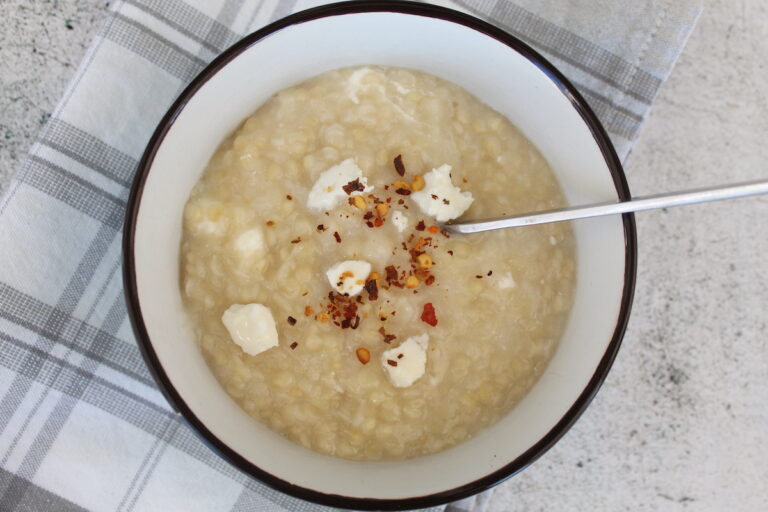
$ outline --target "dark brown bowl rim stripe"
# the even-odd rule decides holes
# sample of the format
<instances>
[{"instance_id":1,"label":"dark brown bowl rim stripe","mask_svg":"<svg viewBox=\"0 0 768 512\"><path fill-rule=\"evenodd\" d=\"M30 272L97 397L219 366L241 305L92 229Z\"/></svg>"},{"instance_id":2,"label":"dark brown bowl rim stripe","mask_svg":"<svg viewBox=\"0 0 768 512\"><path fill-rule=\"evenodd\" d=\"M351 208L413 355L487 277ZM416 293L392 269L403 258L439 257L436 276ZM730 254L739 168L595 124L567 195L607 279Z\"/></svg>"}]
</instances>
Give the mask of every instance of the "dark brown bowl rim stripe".
<instances>
[{"instance_id":1,"label":"dark brown bowl rim stripe","mask_svg":"<svg viewBox=\"0 0 768 512\"><path fill-rule=\"evenodd\" d=\"M215 436L190 410L164 371L154 350L142 317L138 294L133 250L137 217L144 186L156 153L174 121L190 99L212 76L241 53L267 36L287 27L331 16L377 12L387 12L432 18L458 24L486 35L506 45L526 58L545 73L568 99L587 125L600 149L611 173L620 200L630 200L630 194L622 166L606 132L583 97L552 64L523 42L499 28L472 16L439 6L395 0L391 1L355 1L330 4L296 13L273 23L245 37L217 57L189 84L162 119L149 142L137 169L127 205L123 237L123 280L129 316L143 357L164 396L212 450L241 470L275 489L301 499L329 506L365 510L403 510L436 506L462 499L491 488L525 468L549 449L566 432L585 410L604 380L616 356L628 322L635 285L637 262L637 246L635 222L632 214L623 214L625 253L625 277L620 311L611 341L588 384L574 403L554 427L524 453L500 469L481 478L458 487L432 494L395 499L360 498L323 493L296 485L275 476L254 465Z\"/></svg>"}]
</instances>

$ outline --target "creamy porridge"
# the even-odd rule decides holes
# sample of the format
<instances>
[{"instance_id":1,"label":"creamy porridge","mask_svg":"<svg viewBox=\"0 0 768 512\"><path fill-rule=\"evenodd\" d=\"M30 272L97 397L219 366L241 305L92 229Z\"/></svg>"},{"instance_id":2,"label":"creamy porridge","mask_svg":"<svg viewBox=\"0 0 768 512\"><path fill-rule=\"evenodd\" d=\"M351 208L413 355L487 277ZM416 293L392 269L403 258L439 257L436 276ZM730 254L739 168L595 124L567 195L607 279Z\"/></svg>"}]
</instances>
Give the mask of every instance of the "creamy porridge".
<instances>
[{"instance_id":1,"label":"creamy porridge","mask_svg":"<svg viewBox=\"0 0 768 512\"><path fill-rule=\"evenodd\" d=\"M555 224L461 236L442 232L439 223L459 216L476 219L564 205L559 187L542 156L507 120L457 86L427 74L396 68L364 67L332 71L281 92L267 102L219 147L186 205L181 253L181 289L205 358L227 393L249 414L281 434L318 452L360 460L402 459L435 452L461 442L506 414L535 383L555 350L571 305L574 282L574 241L568 224Z\"/></svg>"}]
</instances>

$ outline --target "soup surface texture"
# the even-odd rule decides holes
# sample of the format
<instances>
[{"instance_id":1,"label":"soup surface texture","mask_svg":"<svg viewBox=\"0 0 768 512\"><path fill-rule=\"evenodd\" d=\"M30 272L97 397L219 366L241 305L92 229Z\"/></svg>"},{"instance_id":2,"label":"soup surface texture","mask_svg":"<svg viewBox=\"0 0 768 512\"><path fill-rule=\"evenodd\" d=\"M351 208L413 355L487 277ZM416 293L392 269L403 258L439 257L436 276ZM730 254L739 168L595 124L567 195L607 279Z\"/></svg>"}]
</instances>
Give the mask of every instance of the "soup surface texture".
<instances>
[{"instance_id":1,"label":"soup surface texture","mask_svg":"<svg viewBox=\"0 0 768 512\"><path fill-rule=\"evenodd\" d=\"M571 306L575 272L574 240L569 225L561 223L467 235L447 235L437 222L457 216L476 219L564 206L563 195L544 158L507 119L452 83L424 73L399 68L365 67L331 71L278 93L255 112L217 150L186 204L181 252L181 291L205 359L227 393L250 415L290 439L318 452L355 460L401 459L437 452L469 438L505 415L532 387L555 351Z\"/></svg>"}]
</instances>

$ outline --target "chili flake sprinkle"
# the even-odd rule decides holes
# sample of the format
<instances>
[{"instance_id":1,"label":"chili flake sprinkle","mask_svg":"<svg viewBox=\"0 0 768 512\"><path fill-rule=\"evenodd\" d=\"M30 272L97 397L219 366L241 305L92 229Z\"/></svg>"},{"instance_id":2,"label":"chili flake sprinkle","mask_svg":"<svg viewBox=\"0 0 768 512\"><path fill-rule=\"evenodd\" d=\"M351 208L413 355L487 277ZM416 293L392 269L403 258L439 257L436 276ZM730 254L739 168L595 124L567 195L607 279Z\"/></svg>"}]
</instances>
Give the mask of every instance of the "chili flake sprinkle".
<instances>
[{"instance_id":1,"label":"chili flake sprinkle","mask_svg":"<svg viewBox=\"0 0 768 512\"><path fill-rule=\"evenodd\" d=\"M426 228L426 226L423 220L420 220L415 227L416 230L419 231L424 231Z\"/></svg>"},{"instance_id":2,"label":"chili flake sprinkle","mask_svg":"<svg viewBox=\"0 0 768 512\"><path fill-rule=\"evenodd\" d=\"M298 343L297 342L293 342L292 344L291 342L290 348L293 350L295 350L298 345Z\"/></svg>"},{"instance_id":3,"label":"chili flake sprinkle","mask_svg":"<svg viewBox=\"0 0 768 512\"><path fill-rule=\"evenodd\" d=\"M364 288L369 296L369 301L374 301L378 299L378 288L377 283L375 279L370 279L365 283Z\"/></svg>"},{"instance_id":4,"label":"chili flake sprinkle","mask_svg":"<svg viewBox=\"0 0 768 512\"><path fill-rule=\"evenodd\" d=\"M319 224L316 229L319 232L324 232L326 229L323 224Z\"/></svg>"},{"instance_id":5,"label":"chili flake sprinkle","mask_svg":"<svg viewBox=\"0 0 768 512\"><path fill-rule=\"evenodd\" d=\"M392 340L396 339L396 335L386 333L386 331L384 327L380 327L378 331L383 337L383 342L389 344Z\"/></svg>"},{"instance_id":6,"label":"chili flake sprinkle","mask_svg":"<svg viewBox=\"0 0 768 512\"><path fill-rule=\"evenodd\" d=\"M294 317L290 316L288 316L287 320L289 324L293 326L294 325L298 322L297 321Z\"/></svg>"},{"instance_id":7,"label":"chili flake sprinkle","mask_svg":"<svg viewBox=\"0 0 768 512\"><path fill-rule=\"evenodd\" d=\"M389 359L388 358L387 363L389 365L394 367L398 366L398 365L397 361Z\"/></svg>"},{"instance_id":8,"label":"chili flake sprinkle","mask_svg":"<svg viewBox=\"0 0 768 512\"><path fill-rule=\"evenodd\" d=\"M334 237L337 243L341 243L341 238L338 232L335 231L333 234Z\"/></svg>"},{"instance_id":9,"label":"chili flake sprinkle","mask_svg":"<svg viewBox=\"0 0 768 512\"><path fill-rule=\"evenodd\" d=\"M356 179L347 183L346 185L342 186L342 188L347 195L349 195L353 192L358 191L365 191L365 186L361 183L359 178Z\"/></svg>"},{"instance_id":10,"label":"chili flake sprinkle","mask_svg":"<svg viewBox=\"0 0 768 512\"><path fill-rule=\"evenodd\" d=\"M274 226L275 222L271 220L268 220L266 223L267 226L270 227Z\"/></svg>"},{"instance_id":11,"label":"chili flake sprinkle","mask_svg":"<svg viewBox=\"0 0 768 512\"><path fill-rule=\"evenodd\" d=\"M301 242L301 237L298 237L293 240L291 240L292 245L293 244L297 244Z\"/></svg>"},{"instance_id":12,"label":"chili flake sprinkle","mask_svg":"<svg viewBox=\"0 0 768 512\"><path fill-rule=\"evenodd\" d=\"M435 309L432 303L426 303L423 308L423 310L420 319L426 323L432 326L436 326L438 322L436 315Z\"/></svg>"},{"instance_id":13,"label":"chili flake sprinkle","mask_svg":"<svg viewBox=\"0 0 768 512\"><path fill-rule=\"evenodd\" d=\"M394 162L394 166L397 173L402 177L405 173L405 169L404 165L402 161L402 155L398 154L396 158L395 156Z\"/></svg>"},{"instance_id":14,"label":"chili flake sprinkle","mask_svg":"<svg viewBox=\"0 0 768 512\"><path fill-rule=\"evenodd\" d=\"M390 265L386 267L385 266L386 278L387 283L392 284L397 283L398 279L398 273L396 268L394 265Z\"/></svg>"}]
</instances>

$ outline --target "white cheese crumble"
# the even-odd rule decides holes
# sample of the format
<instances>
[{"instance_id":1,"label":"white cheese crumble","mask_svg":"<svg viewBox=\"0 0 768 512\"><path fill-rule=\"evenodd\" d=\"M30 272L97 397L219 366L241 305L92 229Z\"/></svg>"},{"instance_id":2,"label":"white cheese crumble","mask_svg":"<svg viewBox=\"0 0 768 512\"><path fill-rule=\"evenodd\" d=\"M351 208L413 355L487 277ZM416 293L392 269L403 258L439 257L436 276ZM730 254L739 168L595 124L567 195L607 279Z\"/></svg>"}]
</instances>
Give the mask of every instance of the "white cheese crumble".
<instances>
[{"instance_id":1,"label":"white cheese crumble","mask_svg":"<svg viewBox=\"0 0 768 512\"><path fill-rule=\"evenodd\" d=\"M346 87L347 96L352 100L353 103L358 104L359 100L357 93L363 88L362 79L369 73L373 71L367 67L363 67L357 70L356 70L349 76Z\"/></svg>"},{"instance_id":2,"label":"white cheese crumble","mask_svg":"<svg viewBox=\"0 0 768 512\"><path fill-rule=\"evenodd\" d=\"M508 289L513 288L517 285L511 273L506 273L497 280L496 281L498 288L503 289Z\"/></svg>"},{"instance_id":3,"label":"white cheese crumble","mask_svg":"<svg viewBox=\"0 0 768 512\"><path fill-rule=\"evenodd\" d=\"M460 188L453 185L450 175L452 166L445 164L424 175L425 185L422 190L412 193L411 197L423 212L434 217L439 222L445 222L456 218L463 214L471 205L474 199L470 192L462 192Z\"/></svg>"},{"instance_id":4,"label":"white cheese crumble","mask_svg":"<svg viewBox=\"0 0 768 512\"><path fill-rule=\"evenodd\" d=\"M355 191L348 195L342 187L358 178L361 184L365 187L364 192L367 193L372 191L374 187L367 187L367 178L363 176L363 172L351 157L321 173L311 189L308 198L307 203L310 208L328 211L334 208L341 201L345 200L351 195L361 195L361 191Z\"/></svg>"},{"instance_id":5,"label":"white cheese crumble","mask_svg":"<svg viewBox=\"0 0 768 512\"><path fill-rule=\"evenodd\" d=\"M265 247L264 235L261 229L257 227L242 232L234 241L234 249L241 257L246 258L254 257L260 254L264 251Z\"/></svg>"},{"instance_id":6,"label":"white cheese crumble","mask_svg":"<svg viewBox=\"0 0 768 512\"><path fill-rule=\"evenodd\" d=\"M365 261L357 260L346 260L333 265L326 273L328 280L331 285L337 292L351 296L357 295L363 290L366 278L371 274L371 264Z\"/></svg>"},{"instance_id":7,"label":"white cheese crumble","mask_svg":"<svg viewBox=\"0 0 768 512\"><path fill-rule=\"evenodd\" d=\"M207 200L201 200L191 207L192 211L190 227L193 233L197 235L218 236L224 235L227 229L228 222L226 217L223 212L223 205L219 202Z\"/></svg>"},{"instance_id":8,"label":"white cheese crumble","mask_svg":"<svg viewBox=\"0 0 768 512\"><path fill-rule=\"evenodd\" d=\"M408 226L408 219L401 211L397 210L393 210L391 217L391 221L393 225L394 225L398 232L402 232L406 230Z\"/></svg>"},{"instance_id":9,"label":"white cheese crumble","mask_svg":"<svg viewBox=\"0 0 768 512\"><path fill-rule=\"evenodd\" d=\"M426 333L419 336L414 336L409 338L397 347L383 352L381 359L381 363L386 372L392 384L396 387L408 387L424 375L426 368L426 354L429 337Z\"/></svg>"},{"instance_id":10,"label":"white cheese crumble","mask_svg":"<svg viewBox=\"0 0 768 512\"><path fill-rule=\"evenodd\" d=\"M278 345L278 335L273 316L269 308L263 305L254 303L245 305L235 304L229 307L222 316L222 321L234 342L241 347L244 352L251 355L256 355Z\"/></svg>"}]
</instances>

